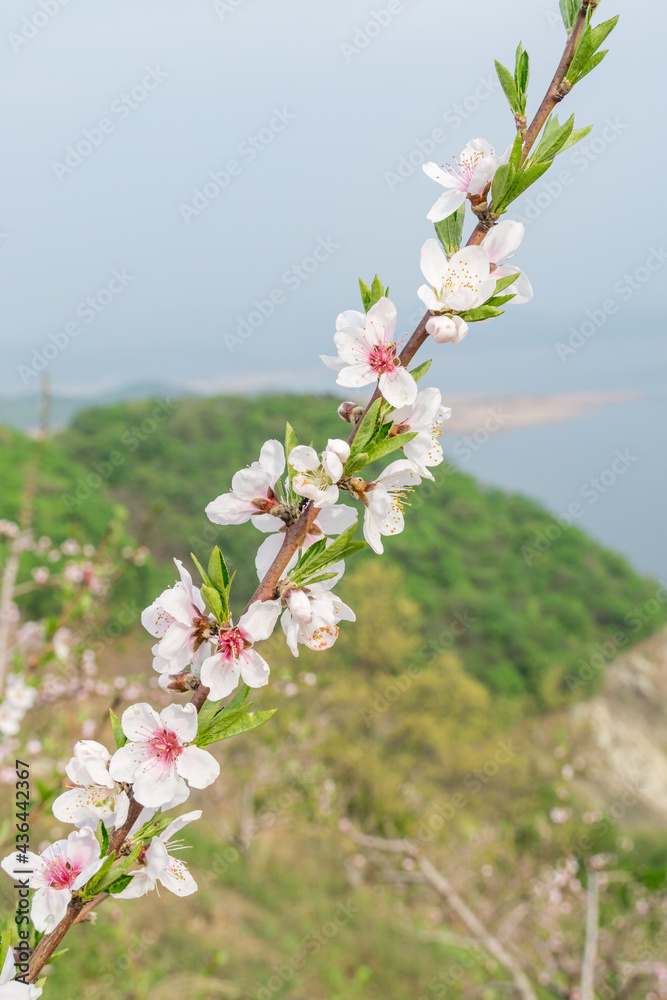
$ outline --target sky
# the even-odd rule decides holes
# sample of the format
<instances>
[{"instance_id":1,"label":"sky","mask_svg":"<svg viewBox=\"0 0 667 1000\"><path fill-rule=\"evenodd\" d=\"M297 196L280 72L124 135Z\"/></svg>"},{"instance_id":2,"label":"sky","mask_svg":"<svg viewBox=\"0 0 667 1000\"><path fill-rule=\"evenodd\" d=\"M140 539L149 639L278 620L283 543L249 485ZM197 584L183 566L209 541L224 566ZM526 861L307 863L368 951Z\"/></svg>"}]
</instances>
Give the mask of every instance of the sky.
<instances>
[{"instance_id":1,"label":"sky","mask_svg":"<svg viewBox=\"0 0 667 1000\"><path fill-rule=\"evenodd\" d=\"M317 355L331 352L335 317L341 309L360 307L356 279L379 273L399 309L399 333L408 334L421 314L419 248L433 231L425 216L441 189L421 172L420 158L452 161L470 138L483 137L502 150L513 136L513 123L492 68L494 57L510 65L519 39L532 58L530 111L535 109L558 61L564 38L555 0L458 3L440 0L307 0L67 0L4 0L0 14L4 103L0 264L2 295L0 394L14 395L35 389L38 369L47 370L57 391L92 393L133 382L169 382L201 390L330 389L333 381ZM510 393L662 386L666 354L659 322L664 263L655 194L644 209L641 195L650 193L650 159L664 161L664 140L654 127L654 94L662 92L662 54L656 51L667 21L664 5L649 3L639 21L629 0L602 3L597 18L622 13L606 62L560 106L579 126L594 124L591 135L563 157L513 208L527 228L519 256L534 286L535 300L475 329L461 345L440 347L431 374L444 391Z\"/></svg>"},{"instance_id":2,"label":"sky","mask_svg":"<svg viewBox=\"0 0 667 1000\"><path fill-rule=\"evenodd\" d=\"M0 397L34 393L42 370L50 376L55 392L91 398L137 384L204 392L333 391L334 377L317 356L330 353L337 312L360 307L357 280L379 274L399 309L399 335L408 335L421 315L419 249L433 231L425 215L442 190L421 171L421 161L453 162L469 139L483 137L501 151L513 138L514 124L494 72L494 58L511 66L519 39L532 57L528 115L537 108L565 44L557 1L335 0L4 0L0 13L0 87L10 97L0 111L5 154L0 165L0 280L2 284ZM638 400L571 423L491 436L472 451L467 469L484 479L540 498L557 516L627 449L640 456L610 490L585 507L579 524L627 555L643 570L667 575L667 539L663 530L665 393L667 360L661 304L667 258L662 234L665 212L656 179L665 160L665 134L656 124L656 106L663 93L666 5L618 0L603 0L595 20L621 14L607 58L561 105L561 120L574 112L577 128L593 124L591 135L563 156L509 211L527 227L517 259L533 283L534 299L488 324L476 324L461 345L433 345L430 381L446 394L530 395L630 391Z\"/></svg>"}]
</instances>

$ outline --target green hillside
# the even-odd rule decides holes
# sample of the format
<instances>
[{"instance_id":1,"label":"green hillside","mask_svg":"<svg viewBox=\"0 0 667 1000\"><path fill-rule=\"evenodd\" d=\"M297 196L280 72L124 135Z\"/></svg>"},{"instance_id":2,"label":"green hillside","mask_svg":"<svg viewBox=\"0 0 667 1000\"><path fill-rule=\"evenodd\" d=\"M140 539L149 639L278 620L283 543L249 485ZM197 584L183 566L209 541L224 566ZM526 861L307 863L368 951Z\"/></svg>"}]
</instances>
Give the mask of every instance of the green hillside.
<instances>
[{"instance_id":1,"label":"green hillside","mask_svg":"<svg viewBox=\"0 0 667 1000\"><path fill-rule=\"evenodd\" d=\"M651 600L657 585L638 576L624 560L571 527L542 555L527 562L523 550L554 520L535 502L497 489L483 488L448 463L436 470L436 483L423 485L413 496L404 533L389 540L379 564L387 569L400 564L409 593L424 611L423 643L412 651L414 659L427 661L454 644L467 670L493 692L528 697L541 707L556 705L573 690L580 696L601 678L600 660L660 627L665 617L663 610L638 624L632 610ZM74 525L99 538L115 502L128 507L132 535L150 546L158 566L145 584L156 587L171 580L170 558L187 558L190 551L205 556L213 544L219 543L238 572L238 597L247 598L256 583L252 557L264 537L249 524L238 528L213 526L204 515L204 504L228 488L233 472L257 458L260 446L269 437L283 438L285 417L289 417L300 440L320 442L345 433L334 398L272 395L267 397L160 400L127 403L84 411L49 443L44 460L37 511L37 529L59 540ZM0 444L1 504L6 517L14 513L28 448L21 433L4 430ZM369 551L356 558L360 566L376 558Z\"/></svg>"}]
</instances>

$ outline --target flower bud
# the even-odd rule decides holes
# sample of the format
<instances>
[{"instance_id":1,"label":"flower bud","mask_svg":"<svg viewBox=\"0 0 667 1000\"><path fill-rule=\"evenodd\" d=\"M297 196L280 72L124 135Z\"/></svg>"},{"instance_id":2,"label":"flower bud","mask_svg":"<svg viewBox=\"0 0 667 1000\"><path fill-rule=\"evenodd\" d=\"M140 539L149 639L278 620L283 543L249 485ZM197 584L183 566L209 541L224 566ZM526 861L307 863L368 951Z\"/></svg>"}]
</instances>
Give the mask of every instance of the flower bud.
<instances>
[{"instance_id":1,"label":"flower bud","mask_svg":"<svg viewBox=\"0 0 667 1000\"><path fill-rule=\"evenodd\" d=\"M338 409L338 414L343 420L352 424L357 424L364 411L362 406L351 401L346 401L341 404Z\"/></svg>"}]
</instances>

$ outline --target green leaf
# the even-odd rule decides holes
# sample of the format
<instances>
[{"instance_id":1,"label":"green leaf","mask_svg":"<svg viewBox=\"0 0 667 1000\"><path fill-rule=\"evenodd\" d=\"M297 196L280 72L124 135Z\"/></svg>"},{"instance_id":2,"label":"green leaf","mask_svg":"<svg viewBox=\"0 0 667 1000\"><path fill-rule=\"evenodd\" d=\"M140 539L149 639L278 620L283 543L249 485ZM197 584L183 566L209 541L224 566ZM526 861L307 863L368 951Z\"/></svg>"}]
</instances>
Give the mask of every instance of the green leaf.
<instances>
[{"instance_id":1,"label":"green leaf","mask_svg":"<svg viewBox=\"0 0 667 1000\"><path fill-rule=\"evenodd\" d=\"M581 0L559 0L559 4L562 18L566 30L569 36L575 25L579 11L581 7Z\"/></svg>"},{"instance_id":2,"label":"green leaf","mask_svg":"<svg viewBox=\"0 0 667 1000\"><path fill-rule=\"evenodd\" d=\"M223 598L219 592L212 586L202 585L201 592L205 599L211 611L219 624L224 624L229 618L228 610L223 604Z\"/></svg>"},{"instance_id":3,"label":"green leaf","mask_svg":"<svg viewBox=\"0 0 667 1000\"><path fill-rule=\"evenodd\" d=\"M286 425L285 444L285 453L287 457L294 448L298 446L299 442L294 430L291 424L287 421Z\"/></svg>"},{"instance_id":4,"label":"green leaf","mask_svg":"<svg viewBox=\"0 0 667 1000\"><path fill-rule=\"evenodd\" d=\"M82 894L92 897L96 896L103 890L105 881L117 859L114 853L106 857L100 868L81 890Z\"/></svg>"},{"instance_id":5,"label":"green leaf","mask_svg":"<svg viewBox=\"0 0 667 1000\"><path fill-rule=\"evenodd\" d=\"M381 397L374 401L361 421L359 425L351 446L351 456L364 450L374 433L378 419L379 410L382 402Z\"/></svg>"},{"instance_id":6,"label":"green leaf","mask_svg":"<svg viewBox=\"0 0 667 1000\"><path fill-rule=\"evenodd\" d=\"M592 125L585 128L579 129L574 129L565 143L560 149L559 153L562 153L589 134L593 127Z\"/></svg>"},{"instance_id":7,"label":"green leaf","mask_svg":"<svg viewBox=\"0 0 667 1000\"><path fill-rule=\"evenodd\" d=\"M133 876L125 874L121 875L108 887L106 891L111 894L115 894L124 890L131 882Z\"/></svg>"},{"instance_id":8,"label":"green leaf","mask_svg":"<svg viewBox=\"0 0 667 1000\"><path fill-rule=\"evenodd\" d=\"M459 314L467 322L474 322L496 317L502 314L503 311L492 305L486 304Z\"/></svg>"},{"instance_id":9,"label":"green leaf","mask_svg":"<svg viewBox=\"0 0 667 1000\"><path fill-rule=\"evenodd\" d=\"M357 529L357 523L355 523L327 546L325 538L309 549L289 575L289 579L298 586L302 586L304 579L311 579L316 574L333 564L352 555L366 547L366 543L353 541L354 535ZM314 557L307 558L316 546L322 546Z\"/></svg>"},{"instance_id":10,"label":"green leaf","mask_svg":"<svg viewBox=\"0 0 667 1000\"><path fill-rule=\"evenodd\" d=\"M511 300L515 297L515 292L510 294L501 296L494 296L487 301L484 305L488 305L498 307L506 303Z\"/></svg>"},{"instance_id":11,"label":"green leaf","mask_svg":"<svg viewBox=\"0 0 667 1000\"><path fill-rule=\"evenodd\" d=\"M516 273L496 280L496 285L494 293L494 296L497 296L518 279L520 271Z\"/></svg>"},{"instance_id":12,"label":"green leaf","mask_svg":"<svg viewBox=\"0 0 667 1000\"><path fill-rule=\"evenodd\" d=\"M210 581L208 576L202 567L195 555L191 552L190 556L201 577L203 582L210 585Z\"/></svg>"},{"instance_id":13,"label":"green leaf","mask_svg":"<svg viewBox=\"0 0 667 1000\"><path fill-rule=\"evenodd\" d=\"M303 582L302 586L308 586L328 580L333 578L337 576L338 574L334 572L328 573L323 573L313 578L309 578Z\"/></svg>"},{"instance_id":14,"label":"green leaf","mask_svg":"<svg viewBox=\"0 0 667 1000\"><path fill-rule=\"evenodd\" d=\"M602 61L608 53L609 49L604 49L592 56L585 65L579 74L576 81L578 83Z\"/></svg>"},{"instance_id":15,"label":"green leaf","mask_svg":"<svg viewBox=\"0 0 667 1000\"><path fill-rule=\"evenodd\" d=\"M118 749L125 745L127 738L124 733L119 719L113 709L110 709L110 717L113 735L115 743L116 749Z\"/></svg>"},{"instance_id":16,"label":"green leaf","mask_svg":"<svg viewBox=\"0 0 667 1000\"><path fill-rule=\"evenodd\" d=\"M371 287L371 307L384 296L385 293L384 288L377 274L376 274Z\"/></svg>"},{"instance_id":17,"label":"green leaf","mask_svg":"<svg viewBox=\"0 0 667 1000\"><path fill-rule=\"evenodd\" d=\"M521 114L525 113L526 95L529 78L529 60L528 53L523 50L521 41L517 48L515 56L515 71L514 76L517 89Z\"/></svg>"},{"instance_id":18,"label":"green leaf","mask_svg":"<svg viewBox=\"0 0 667 1000\"><path fill-rule=\"evenodd\" d=\"M505 208L525 191L529 187L538 180L541 175L550 167L552 160L544 163L527 163L522 170L518 172L510 190L506 195L503 201L503 207Z\"/></svg>"},{"instance_id":19,"label":"green leaf","mask_svg":"<svg viewBox=\"0 0 667 1000\"><path fill-rule=\"evenodd\" d=\"M130 854L124 857L121 857L119 867L121 871L125 871L129 867L137 860L142 849L143 844L139 841Z\"/></svg>"},{"instance_id":20,"label":"green leaf","mask_svg":"<svg viewBox=\"0 0 667 1000\"><path fill-rule=\"evenodd\" d=\"M535 153L531 159L531 163L550 161L556 156L566 142L573 130L574 124L574 115L571 115L569 119L561 126L558 125L557 115L552 115L546 124L549 125L554 119L555 123L555 127L552 126L548 132L546 127L543 135Z\"/></svg>"},{"instance_id":21,"label":"green leaf","mask_svg":"<svg viewBox=\"0 0 667 1000\"><path fill-rule=\"evenodd\" d=\"M574 58L565 78L573 85L585 75L584 69L618 22L618 15L598 25L594 28L587 26L583 34ZM594 66L602 60L598 59ZM592 66L585 72L590 72Z\"/></svg>"},{"instance_id":22,"label":"green leaf","mask_svg":"<svg viewBox=\"0 0 667 1000\"><path fill-rule=\"evenodd\" d=\"M218 741L232 737L259 727L269 720L275 713L276 709L261 712L223 713L214 720L214 724L201 736L197 736L196 745L202 747Z\"/></svg>"},{"instance_id":23,"label":"green leaf","mask_svg":"<svg viewBox=\"0 0 667 1000\"><path fill-rule=\"evenodd\" d=\"M367 313L371 306L371 291L370 289L361 278L358 279L364 312Z\"/></svg>"},{"instance_id":24,"label":"green leaf","mask_svg":"<svg viewBox=\"0 0 667 1000\"><path fill-rule=\"evenodd\" d=\"M510 156L509 162L518 172L522 153L522 136L518 131L515 138Z\"/></svg>"},{"instance_id":25,"label":"green leaf","mask_svg":"<svg viewBox=\"0 0 667 1000\"><path fill-rule=\"evenodd\" d=\"M109 834L102 820L100 820L96 830L96 836L100 845L100 856L106 855L109 845Z\"/></svg>"},{"instance_id":26,"label":"green leaf","mask_svg":"<svg viewBox=\"0 0 667 1000\"><path fill-rule=\"evenodd\" d=\"M517 171L512 163L507 163L499 167L496 171L493 179L491 192L492 194L492 204L495 211L497 205L501 205L516 176Z\"/></svg>"},{"instance_id":27,"label":"green leaf","mask_svg":"<svg viewBox=\"0 0 667 1000\"><path fill-rule=\"evenodd\" d=\"M370 460L367 452L362 452L351 455L351 456L345 466L345 474L351 476L364 469L368 465Z\"/></svg>"},{"instance_id":28,"label":"green leaf","mask_svg":"<svg viewBox=\"0 0 667 1000\"><path fill-rule=\"evenodd\" d=\"M445 219L434 224L436 234L448 257L452 255L458 251L461 244L465 215L465 201L456 211Z\"/></svg>"},{"instance_id":29,"label":"green leaf","mask_svg":"<svg viewBox=\"0 0 667 1000\"><path fill-rule=\"evenodd\" d=\"M415 381L415 382L419 382L428 371L432 363L432 360L427 360L415 368L410 371L411 375Z\"/></svg>"},{"instance_id":30,"label":"green leaf","mask_svg":"<svg viewBox=\"0 0 667 1000\"><path fill-rule=\"evenodd\" d=\"M211 724L214 717L220 709L219 703L211 700L207 698L198 714L198 722L197 729L198 733L203 733L210 724Z\"/></svg>"},{"instance_id":31,"label":"green leaf","mask_svg":"<svg viewBox=\"0 0 667 1000\"><path fill-rule=\"evenodd\" d=\"M390 454L407 444L416 436L416 431L411 433L399 434L372 445L369 451L369 461L373 462Z\"/></svg>"},{"instance_id":32,"label":"green leaf","mask_svg":"<svg viewBox=\"0 0 667 1000\"><path fill-rule=\"evenodd\" d=\"M516 84L514 78L508 69L503 65L499 61L495 60L495 67L502 88L513 114L520 113L520 107Z\"/></svg>"},{"instance_id":33,"label":"green leaf","mask_svg":"<svg viewBox=\"0 0 667 1000\"><path fill-rule=\"evenodd\" d=\"M213 550L210 557L208 567L208 573L211 583L221 592L226 591L229 586L230 578L226 563L220 549L217 545Z\"/></svg>"}]
</instances>

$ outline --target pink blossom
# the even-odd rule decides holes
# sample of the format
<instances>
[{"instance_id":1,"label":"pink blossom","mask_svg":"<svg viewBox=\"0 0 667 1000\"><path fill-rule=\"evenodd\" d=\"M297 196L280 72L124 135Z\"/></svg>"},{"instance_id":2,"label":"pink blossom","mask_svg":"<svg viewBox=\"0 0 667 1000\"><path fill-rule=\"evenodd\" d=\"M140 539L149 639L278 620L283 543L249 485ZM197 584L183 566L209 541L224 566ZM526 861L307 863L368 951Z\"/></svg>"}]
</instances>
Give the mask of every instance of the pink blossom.
<instances>
[{"instance_id":1,"label":"pink blossom","mask_svg":"<svg viewBox=\"0 0 667 1000\"><path fill-rule=\"evenodd\" d=\"M218 777L220 770L219 764L211 754L193 744L197 733L197 713L194 705L170 705L159 714L145 702L130 706L122 715L121 725L129 742L114 753L108 770L112 779L133 783L135 797L144 807L162 807L186 789L186 783L195 788L205 788Z\"/></svg>"},{"instance_id":2,"label":"pink blossom","mask_svg":"<svg viewBox=\"0 0 667 1000\"><path fill-rule=\"evenodd\" d=\"M392 406L402 406L413 402L417 392L417 384L407 370L400 362L394 337L396 326L396 307L387 297L381 297L369 310L367 315L352 309L342 313L337 317L334 342L338 350L338 357L320 355L326 366L338 372L337 384L348 387L360 387L378 381L380 392Z\"/></svg>"}]
</instances>

